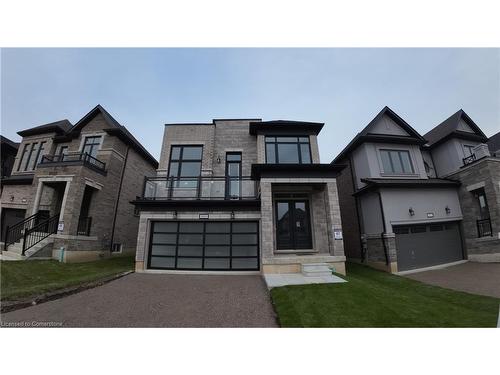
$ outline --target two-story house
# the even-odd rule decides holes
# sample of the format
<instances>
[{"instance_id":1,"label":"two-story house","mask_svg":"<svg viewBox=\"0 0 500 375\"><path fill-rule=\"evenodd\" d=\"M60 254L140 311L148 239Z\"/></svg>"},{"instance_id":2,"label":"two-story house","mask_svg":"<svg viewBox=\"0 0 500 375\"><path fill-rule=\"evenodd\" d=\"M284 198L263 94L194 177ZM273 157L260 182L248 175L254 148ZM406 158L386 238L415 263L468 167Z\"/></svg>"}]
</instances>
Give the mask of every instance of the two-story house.
<instances>
[{"instance_id":1,"label":"two-story house","mask_svg":"<svg viewBox=\"0 0 500 375\"><path fill-rule=\"evenodd\" d=\"M0 150L1 154L0 159L0 178L2 178L10 176L12 171L13 166L18 150L19 144L5 137L0 135Z\"/></svg>"},{"instance_id":2,"label":"two-story house","mask_svg":"<svg viewBox=\"0 0 500 375\"><path fill-rule=\"evenodd\" d=\"M156 177L145 179L143 194L133 202L140 211L140 218L136 256L136 270L140 272L150 270L245 271L269 273L298 273L305 264L318 263L332 267L339 273L345 273L342 233L336 182L336 177L342 167L320 163L317 136L323 127L322 123L291 121L262 121L258 119L216 119L209 123L166 124L159 166Z\"/></svg>"},{"instance_id":3,"label":"two-story house","mask_svg":"<svg viewBox=\"0 0 500 375\"><path fill-rule=\"evenodd\" d=\"M462 109L454 114L424 135L427 141L426 150L431 156L434 166L433 172L437 177L460 181L459 197L463 215L463 236L465 241L468 259L475 261L500 261L500 139L498 134L488 139L478 126Z\"/></svg>"},{"instance_id":4,"label":"two-story house","mask_svg":"<svg viewBox=\"0 0 500 375\"><path fill-rule=\"evenodd\" d=\"M427 141L405 121L389 108L385 107L346 147L331 163L348 165L337 179L344 235L346 257L353 261L361 261L373 267L392 272L405 271L463 260L465 255L461 225L463 218L458 192L460 182L441 178L436 174L431 151L425 146Z\"/></svg>"},{"instance_id":5,"label":"two-story house","mask_svg":"<svg viewBox=\"0 0 500 375\"><path fill-rule=\"evenodd\" d=\"M135 252L139 218L130 202L142 192L144 176L154 176L158 163L138 141L99 104L73 126L67 119L17 132L22 138L10 178L2 178L1 204L3 259L24 259L28 257L53 257L66 262L92 260L114 253Z\"/></svg>"}]
</instances>

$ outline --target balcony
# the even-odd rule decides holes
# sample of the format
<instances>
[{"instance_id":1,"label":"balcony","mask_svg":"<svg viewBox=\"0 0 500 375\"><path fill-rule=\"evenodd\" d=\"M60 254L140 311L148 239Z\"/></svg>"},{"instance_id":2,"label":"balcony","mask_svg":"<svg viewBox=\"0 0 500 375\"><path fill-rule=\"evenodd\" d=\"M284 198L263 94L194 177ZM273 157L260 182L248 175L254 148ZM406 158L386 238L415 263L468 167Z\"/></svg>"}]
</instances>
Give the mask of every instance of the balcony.
<instances>
[{"instance_id":1,"label":"balcony","mask_svg":"<svg viewBox=\"0 0 500 375\"><path fill-rule=\"evenodd\" d=\"M203 177L163 177L145 178L143 196L139 199L156 201L183 200L191 201L202 200L237 201L250 200L257 200L259 196L257 181L247 177L236 178L223 176L219 177Z\"/></svg>"},{"instance_id":2,"label":"balcony","mask_svg":"<svg viewBox=\"0 0 500 375\"><path fill-rule=\"evenodd\" d=\"M462 159L463 160L463 164L464 166L472 163L475 161L476 161L476 156L475 154L471 154L471 155L467 157Z\"/></svg>"},{"instance_id":3,"label":"balcony","mask_svg":"<svg viewBox=\"0 0 500 375\"><path fill-rule=\"evenodd\" d=\"M478 236L479 238L484 237L493 236L492 226L491 224L491 220L492 219L489 218L485 219L477 220L477 224Z\"/></svg>"},{"instance_id":4,"label":"balcony","mask_svg":"<svg viewBox=\"0 0 500 375\"><path fill-rule=\"evenodd\" d=\"M101 173L104 173L106 164L87 153L80 153L76 154L71 154L49 155L44 155L38 165L39 167L61 165L83 165L91 169L93 169Z\"/></svg>"}]
</instances>

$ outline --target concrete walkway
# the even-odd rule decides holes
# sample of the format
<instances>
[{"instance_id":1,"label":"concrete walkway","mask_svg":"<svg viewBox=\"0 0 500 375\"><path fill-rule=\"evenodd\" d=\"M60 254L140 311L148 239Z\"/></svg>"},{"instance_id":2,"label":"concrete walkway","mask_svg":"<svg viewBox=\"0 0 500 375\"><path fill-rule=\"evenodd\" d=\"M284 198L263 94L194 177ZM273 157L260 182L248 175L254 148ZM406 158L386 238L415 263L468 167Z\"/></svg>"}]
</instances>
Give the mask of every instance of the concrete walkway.
<instances>
[{"instance_id":1,"label":"concrete walkway","mask_svg":"<svg viewBox=\"0 0 500 375\"><path fill-rule=\"evenodd\" d=\"M406 277L429 284L460 291L500 298L500 263L482 263L469 262L441 269L421 272L405 275Z\"/></svg>"},{"instance_id":2,"label":"concrete walkway","mask_svg":"<svg viewBox=\"0 0 500 375\"><path fill-rule=\"evenodd\" d=\"M1 318L3 327L13 322L25 322L28 326L34 322L53 322L52 326L85 327L278 327L265 281L258 275L178 275L156 274L131 274L99 287L81 292L61 299L3 314Z\"/></svg>"}]
</instances>

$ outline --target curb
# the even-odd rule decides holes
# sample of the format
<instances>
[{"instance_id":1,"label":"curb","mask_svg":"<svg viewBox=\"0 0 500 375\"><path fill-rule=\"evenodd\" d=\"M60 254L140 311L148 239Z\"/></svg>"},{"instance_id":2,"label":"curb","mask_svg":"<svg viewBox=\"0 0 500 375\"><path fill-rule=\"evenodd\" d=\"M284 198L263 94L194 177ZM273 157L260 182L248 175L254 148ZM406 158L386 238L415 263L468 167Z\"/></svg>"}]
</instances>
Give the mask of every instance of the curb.
<instances>
[{"instance_id":1,"label":"curb","mask_svg":"<svg viewBox=\"0 0 500 375\"><path fill-rule=\"evenodd\" d=\"M57 290L52 292L48 292L40 295L22 300L6 301L2 301L1 304L0 312L5 313L54 300L58 299L90 289L100 286L135 272L133 270L124 272L98 280L75 286Z\"/></svg>"}]
</instances>

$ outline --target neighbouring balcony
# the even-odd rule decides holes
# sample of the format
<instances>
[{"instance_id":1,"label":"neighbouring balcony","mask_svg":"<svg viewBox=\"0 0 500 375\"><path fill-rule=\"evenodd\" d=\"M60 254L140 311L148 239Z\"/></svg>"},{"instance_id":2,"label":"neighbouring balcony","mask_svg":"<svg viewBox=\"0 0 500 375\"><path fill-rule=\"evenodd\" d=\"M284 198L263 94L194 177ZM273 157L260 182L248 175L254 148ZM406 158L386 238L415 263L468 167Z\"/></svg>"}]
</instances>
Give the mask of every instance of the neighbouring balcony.
<instances>
[{"instance_id":1,"label":"neighbouring balcony","mask_svg":"<svg viewBox=\"0 0 500 375\"><path fill-rule=\"evenodd\" d=\"M471 155L467 157L462 159L463 161L464 166L470 164L476 160L476 156L475 154L471 154Z\"/></svg>"},{"instance_id":2,"label":"neighbouring balcony","mask_svg":"<svg viewBox=\"0 0 500 375\"><path fill-rule=\"evenodd\" d=\"M151 200L256 200L259 196L257 181L247 177L233 178L235 177L215 177L157 177L145 179L144 190L142 199Z\"/></svg>"},{"instance_id":3,"label":"neighbouring balcony","mask_svg":"<svg viewBox=\"0 0 500 375\"><path fill-rule=\"evenodd\" d=\"M78 154L71 154L49 155L44 155L40 161L39 166L47 166L60 164L69 165L83 165L92 169L102 172L104 172L106 164L87 153L80 153Z\"/></svg>"},{"instance_id":4,"label":"neighbouring balcony","mask_svg":"<svg viewBox=\"0 0 500 375\"><path fill-rule=\"evenodd\" d=\"M492 219L489 218L485 219L477 220L478 237L482 237L493 236L492 226L491 224L491 220Z\"/></svg>"}]
</instances>

